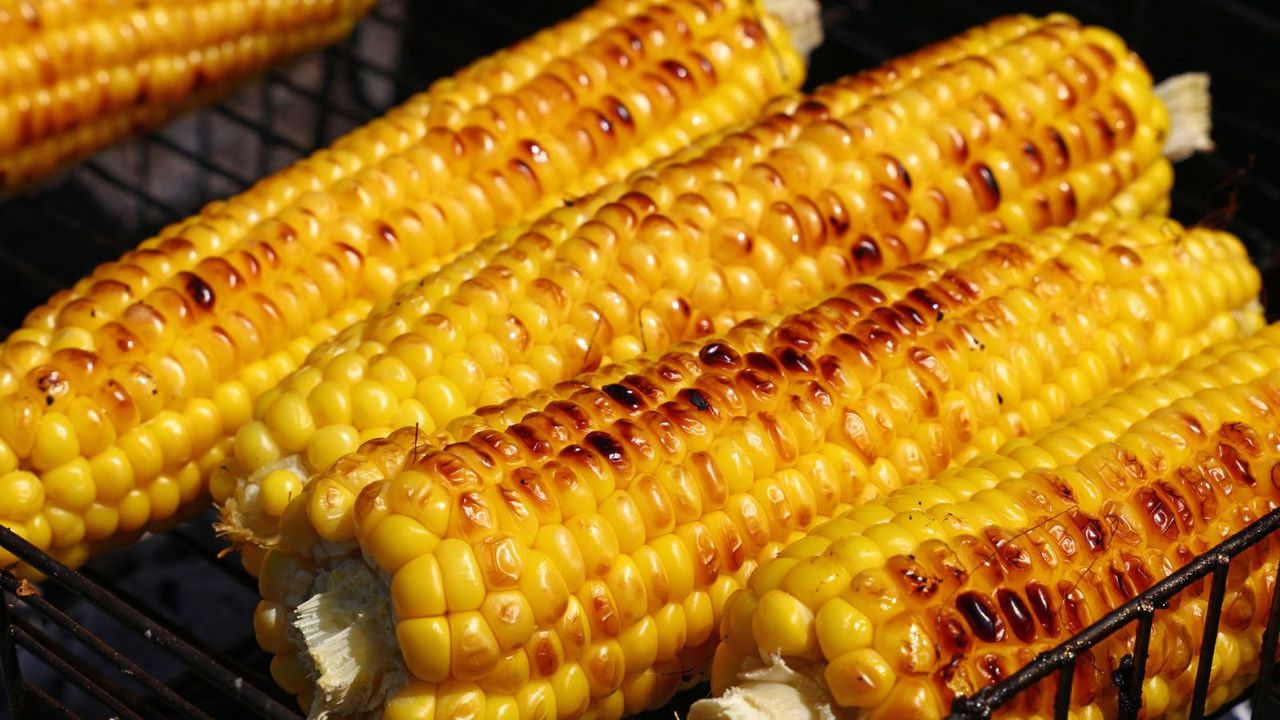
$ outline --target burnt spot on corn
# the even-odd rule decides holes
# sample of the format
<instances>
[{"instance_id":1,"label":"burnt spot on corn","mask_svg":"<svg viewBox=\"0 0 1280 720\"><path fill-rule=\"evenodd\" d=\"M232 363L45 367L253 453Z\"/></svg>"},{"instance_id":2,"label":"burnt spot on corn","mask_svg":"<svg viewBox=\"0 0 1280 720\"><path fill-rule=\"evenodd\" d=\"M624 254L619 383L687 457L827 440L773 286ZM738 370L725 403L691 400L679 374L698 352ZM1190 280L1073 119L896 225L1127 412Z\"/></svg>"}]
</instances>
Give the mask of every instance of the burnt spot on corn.
<instances>
[{"instance_id":1,"label":"burnt spot on corn","mask_svg":"<svg viewBox=\"0 0 1280 720\"><path fill-rule=\"evenodd\" d=\"M943 649L953 654L953 658L962 657L971 650L973 641L963 622L953 614L947 611L943 611L937 616L936 626L940 643Z\"/></svg>"},{"instance_id":2,"label":"burnt spot on corn","mask_svg":"<svg viewBox=\"0 0 1280 720\"><path fill-rule=\"evenodd\" d=\"M704 346L699 352L699 360L705 365L712 368L733 368L739 366L742 361L740 354L727 344L720 342L712 342Z\"/></svg>"},{"instance_id":3,"label":"burnt spot on corn","mask_svg":"<svg viewBox=\"0 0 1280 720\"><path fill-rule=\"evenodd\" d=\"M1252 427L1242 422L1227 422L1220 427L1219 434L1223 439L1244 451L1247 455L1255 457L1261 453L1262 444L1257 434Z\"/></svg>"},{"instance_id":4,"label":"burnt spot on corn","mask_svg":"<svg viewBox=\"0 0 1280 720\"><path fill-rule=\"evenodd\" d=\"M1054 608L1053 600L1050 589L1041 583L1033 582L1026 586L1026 597L1031 610L1043 630L1051 637L1056 637L1059 633L1059 623L1057 613Z\"/></svg>"},{"instance_id":5,"label":"burnt spot on corn","mask_svg":"<svg viewBox=\"0 0 1280 720\"><path fill-rule=\"evenodd\" d=\"M627 458L624 446L614 437L608 433L600 431L592 431L585 436L584 442L593 449L607 462L615 468L626 466Z\"/></svg>"},{"instance_id":6,"label":"burnt spot on corn","mask_svg":"<svg viewBox=\"0 0 1280 720\"><path fill-rule=\"evenodd\" d=\"M991 643L1004 642L1006 635L1005 624L987 597L975 591L968 591L961 594L957 599L955 605L974 635L985 642Z\"/></svg>"},{"instance_id":7,"label":"burnt spot on corn","mask_svg":"<svg viewBox=\"0 0 1280 720\"><path fill-rule=\"evenodd\" d=\"M1167 539L1175 539L1179 533L1174 512L1170 509L1161 496L1153 488L1139 488L1136 495L1137 504L1143 515L1150 523L1154 529Z\"/></svg>"},{"instance_id":8,"label":"burnt spot on corn","mask_svg":"<svg viewBox=\"0 0 1280 720\"><path fill-rule=\"evenodd\" d=\"M883 266L884 260L878 242L869 235L863 234L854 241L851 253L852 258L857 268L860 273L868 273L878 270Z\"/></svg>"},{"instance_id":9,"label":"burnt spot on corn","mask_svg":"<svg viewBox=\"0 0 1280 720\"><path fill-rule=\"evenodd\" d=\"M193 273L184 271L178 274L187 296L194 302L196 307L202 310L211 310L215 302L215 294L212 288L199 276Z\"/></svg>"},{"instance_id":10,"label":"burnt spot on corn","mask_svg":"<svg viewBox=\"0 0 1280 720\"><path fill-rule=\"evenodd\" d=\"M1062 597L1062 603L1060 611L1064 626L1069 634L1077 634L1090 624L1090 618L1088 612L1086 599L1083 592L1076 586L1066 581L1059 581L1059 591Z\"/></svg>"},{"instance_id":11,"label":"burnt spot on corn","mask_svg":"<svg viewBox=\"0 0 1280 720\"><path fill-rule=\"evenodd\" d=\"M464 492L459 496L458 505L464 533L468 533L473 529L477 531L490 530L495 529L495 521L481 493L475 492Z\"/></svg>"},{"instance_id":12,"label":"burnt spot on corn","mask_svg":"<svg viewBox=\"0 0 1280 720\"><path fill-rule=\"evenodd\" d=\"M1219 443L1216 452L1217 457L1226 471L1236 483L1252 487L1257 484L1248 466L1240 457L1235 447L1224 443Z\"/></svg>"},{"instance_id":13,"label":"burnt spot on corn","mask_svg":"<svg viewBox=\"0 0 1280 720\"><path fill-rule=\"evenodd\" d=\"M887 179L908 191L912 189L912 179L906 168L898 158L887 153L880 156L883 161L885 172Z\"/></svg>"},{"instance_id":14,"label":"burnt spot on corn","mask_svg":"<svg viewBox=\"0 0 1280 720\"><path fill-rule=\"evenodd\" d=\"M979 659L978 664L978 668L988 685L993 685L998 683L1005 678L1006 674L1002 659L998 656L993 654L986 654Z\"/></svg>"},{"instance_id":15,"label":"burnt spot on corn","mask_svg":"<svg viewBox=\"0 0 1280 720\"><path fill-rule=\"evenodd\" d=\"M1108 537L1103 523L1078 511L1073 510L1067 514L1076 526L1090 551L1096 555L1104 551L1108 543Z\"/></svg>"},{"instance_id":16,"label":"burnt spot on corn","mask_svg":"<svg viewBox=\"0 0 1280 720\"><path fill-rule=\"evenodd\" d=\"M554 449L548 439L529 425L522 423L518 423L511 426L508 431L534 460L549 458Z\"/></svg>"},{"instance_id":17,"label":"burnt spot on corn","mask_svg":"<svg viewBox=\"0 0 1280 720\"><path fill-rule=\"evenodd\" d=\"M992 170L985 162L977 162L971 168L969 181L974 190L976 203L979 209L984 212L989 212L995 209L1001 202L1001 190Z\"/></svg>"},{"instance_id":18,"label":"burnt spot on corn","mask_svg":"<svg viewBox=\"0 0 1280 720\"><path fill-rule=\"evenodd\" d=\"M792 347L785 347L778 354L778 359L783 368L790 372L795 373L810 374L814 372L815 368L813 363L808 356Z\"/></svg>"},{"instance_id":19,"label":"burnt spot on corn","mask_svg":"<svg viewBox=\"0 0 1280 720\"><path fill-rule=\"evenodd\" d=\"M699 411L705 412L709 411L715 414L715 409L705 393L695 388L685 388L678 393L677 397L692 406Z\"/></svg>"},{"instance_id":20,"label":"burnt spot on corn","mask_svg":"<svg viewBox=\"0 0 1280 720\"><path fill-rule=\"evenodd\" d=\"M1024 141L1021 147L1021 153L1028 170L1028 174L1031 179L1038 179L1043 175L1045 168L1045 161L1039 149L1035 144L1029 141Z\"/></svg>"},{"instance_id":21,"label":"burnt spot on corn","mask_svg":"<svg viewBox=\"0 0 1280 720\"><path fill-rule=\"evenodd\" d=\"M616 383L603 385L602 390L610 399L629 411L637 411L642 410L645 406L645 402L642 396L633 389L625 385Z\"/></svg>"},{"instance_id":22,"label":"burnt spot on corn","mask_svg":"<svg viewBox=\"0 0 1280 720\"><path fill-rule=\"evenodd\" d=\"M1110 581L1110 589L1114 590L1116 594L1116 605L1122 604L1133 598L1136 594L1131 582L1125 573L1113 563L1106 570L1107 579Z\"/></svg>"},{"instance_id":23,"label":"burnt spot on corn","mask_svg":"<svg viewBox=\"0 0 1280 720\"><path fill-rule=\"evenodd\" d=\"M931 574L919 563L912 558L901 556L895 556L889 560L888 571L898 579L905 590L914 597L920 600L928 600L936 595L941 585L941 579Z\"/></svg>"}]
</instances>

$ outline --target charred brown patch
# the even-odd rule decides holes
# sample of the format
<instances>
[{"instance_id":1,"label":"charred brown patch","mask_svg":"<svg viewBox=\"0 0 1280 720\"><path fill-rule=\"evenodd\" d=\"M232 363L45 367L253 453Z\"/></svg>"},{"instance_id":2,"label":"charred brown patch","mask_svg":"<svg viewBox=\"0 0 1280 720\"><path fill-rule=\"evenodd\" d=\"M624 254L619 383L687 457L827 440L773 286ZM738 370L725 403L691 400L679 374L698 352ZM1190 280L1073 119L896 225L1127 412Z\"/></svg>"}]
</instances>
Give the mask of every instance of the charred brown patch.
<instances>
[{"instance_id":1,"label":"charred brown patch","mask_svg":"<svg viewBox=\"0 0 1280 720\"><path fill-rule=\"evenodd\" d=\"M201 278L193 273L183 271L179 276L187 296L195 303L196 307L202 310L211 310L215 302L215 294L212 288Z\"/></svg>"},{"instance_id":2,"label":"charred brown patch","mask_svg":"<svg viewBox=\"0 0 1280 720\"><path fill-rule=\"evenodd\" d=\"M1257 484L1247 464L1240 457L1237 451L1233 446L1222 443L1218 443L1216 456L1233 480L1237 483L1252 486Z\"/></svg>"},{"instance_id":3,"label":"charred brown patch","mask_svg":"<svg viewBox=\"0 0 1280 720\"><path fill-rule=\"evenodd\" d=\"M1160 495L1153 489L1144 487L1139 489L1136 495L1136 501L1145 518L1150 522L1154 529L1167 539L1172 539L1177 537L1179 533L1175 514L1168 506Z\"/></svg>"},{"instance_id":4,"label":"charred brown patch","mask_svg":"<svg viewBox=\"0 0 1280 720\"><path fill-rule=\"evenodd\" d=\"M1032 612L1035 616L1041 627L1050 637L1056 637L1059 632L1059 624L1050 590L1042 584L1033 582L1026 586L1027 600Z\"/></svg>"},{"instance_id":5,"label":"charred brown patch","mask_svg":"<svg viewBox=\"0 0 1280 720\"><path fill-rule=\"evenodd\" d=\"M815 369L814 364L808 356L792 347L785 347L778 354L778 359L783 368L791 372L807 374L813 373Z\"/></svg>"},{"instance_id":6,"label":"charred brown patch","mask_svg":"<svg viewBox=\"0 0 1280 720\"><path fill-rule=\"evenodd\" d=\"M964 656L971 650L973 642L962 621L950 613L945 611L937 617L936 625L939 639L944 650L957 656Z\"/></svg>"},{"instance_id":7,"label":"charred brown patch","mask_svg":"<svg viewBox=\"0 0 1280 720\"><path fill-rule=\"evenodd\" d=\"M853 244L851 255L859 272L864 273L878 270L883 266L884 260L878 243L869 235L863 233Z\"/></svg>"},{"instance_id":8,"label":"charred brown patch","mask_svg":"<svg viewBox=\"0 0 1280 720\"><path fill-rule=\"evenodd\" d=\"M698 359L710 368L734 368L741 364L742 356L738 354L736 350L722 342L709 342L698 353Z\"/></svg>"},{"instance_id":9,"label":"charred brown patch","mask_svg":"<svg viewBox=\"0 0 1280 720\"><path fill-rule=\"evenodd\" d=\"M986 163L978 162L972 166L969 179L971 185L975 190L977 205L982 212L989 212L995 209L1001 201L1001 190L992 170Z\"/></svg>"},{"instance_id":10,"label":"charred brown patch","mask_svg":"<svg viewBox=\"0 0 1280 720\"><path fill-rule=\"evenodd\" d=\"M616 383L603 385L602 391L611 399L627 410L632 411L637 411L644 408L645 402L641 395L628 386Z\"/></svg>"},{"instance_id":11,"label":"charred brown patch","mask_svg":"<svg viewBox=\"0 0 1280 720\"><path fill-rule=\"evenodd\" d=\"M973 634L983 641L991 643L1001 642L1006 638L1005 626L1003 621L987 597L975 591L969 591L961 594L957 599L956 607L964 618Z\"/></svg>"}]
</instances>

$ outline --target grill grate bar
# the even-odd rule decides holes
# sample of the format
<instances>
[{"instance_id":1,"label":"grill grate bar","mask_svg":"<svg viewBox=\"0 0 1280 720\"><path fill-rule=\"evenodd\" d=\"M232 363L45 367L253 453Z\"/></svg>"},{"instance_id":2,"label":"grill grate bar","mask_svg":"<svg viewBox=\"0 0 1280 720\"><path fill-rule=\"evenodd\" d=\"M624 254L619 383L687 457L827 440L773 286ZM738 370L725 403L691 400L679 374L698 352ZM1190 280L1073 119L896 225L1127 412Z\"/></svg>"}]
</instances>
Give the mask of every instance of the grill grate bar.
<instances>
[{"instance_id":1,"label":"grill grate bar","mask_svg":"<svg viewBox=\"0 0 1280 720\"><path fill-rule=\"evenodd\" d=\"M35 701L31 704L40 707L47 711L51 717L55 717L59 720L80 720L80 716L52 697L44 690L38 686L26 683L23 687L26 698Z\"/></svg>"},{"instance_id":2,"label":"grill grate bar","mask_svg":"<svg viewBox=\"0 0 1280 720\"><path fill-rule=\"evenodd\" d=\"M137 707L141 704L135 696L124 688L110 681L81 661L63 656L63 652L55 650L59 645L33 627L23 625L19 622L11 625L17 644L70 681L82 690L126 720L145 720L144 716L135 713L131 708Z\"/></svg>"},{"instance_id":3,"label":"grill grate bar","mask_svg":"<svg viewBox=\"0 0 1280 720\"><path fill-rule=\"evenodd\" d=\"M80 573L66 567L5 527L0 526L0 546L54 582L81 597L125 625L141 633L150 641L199 674L212 685L243 703L246 708L273 720L294 720L297 715L258 688L246 682L244 677L214 659L140 611Z\"/></svg>"},{"instance_id":4,"label":"grill grate bar","mask_svg":"<svg viewBox=\"0 0 1280 720\"><path fill-rule=\"evenodd\" d=\"M0 668L5 690L5 708L11 718L25 717L26 711L24 685L15 645L14 626L11 619L10 595L0 590Z\"/></svg>"},{"instance_id":5,"label":"grill grate bar","mask_svg":"<svg viewBox=\"0 0 1280 720\"><path fill-rule=\"evenodd\" d=\"M31 594L23 597L23 603L36 610L112 664L123 674L131 678L152 692L167 706L197 720L209 717L170 689L127 657L120 653L38 594ZM0 587L16 596L21 587L21 582L10 573L0 573Z\"/></svg>"},{"instance_id":6,"label":"grill grate bar","mask_svg":"<svg viewBox=\"0 0 1280 720\"><path fill-rule=\"evenodd\" d=\"M203 198L208 196L208 175L213 174L242 187L250 186L253 181L246 177L227 169L212 161L207 148L202 151L193 151L162 134L154 134L148 138L149 143L155 144L180 155L185 159L193 163L200 169L207 172L198 174L198 178L204 181L198 194ZM202 115L205 120L204 124L207 128L207 117ZM198 135L203 131L197 128Z\"/></svg>"},{"instance_id":7,"label":"grill grate bar","mask_svg":"<svg viewBox=\"0 0 1280 720\"><path fill-rule=\"evenodd\" d=\"M1202 635L1198 664L1189 716L1192 720L1201 720L1204 716L1213 658L1216 650L1216 641L1225 591L1230 558L1212 555L1209 559L1218 565L1213 571L1213 578L1204 629Z\"/></svg>"},{"instance_id":8,"label":"grill grate bar","mask_svg":"<svg viewBox=\"0 0 1280 720\"><path fill-rule=\"evenodd\" d=\"M1139 615L1134 651L1131 657L1132 666L1130 672L1123 676L1119 705L1119 720L1137 720L1142 703L1143 691L1154 614L1154 610Z\"/></svg>"},{"instance_id":9,"label":"grill grate bar","mask_svg":"<svg viewBox=\"0 0 1280 720\"><path fill-rule=\"evenodd\" d=\"M1280 633L1280 592L1273 591L1272 601L1267 624L1263 637L1259 673L1259 679L1255 687L1252 699L1252 707L1256 709L1263 707L1263 699L1267 692L1268 686L1274 682L1274 672L1276 661L1277 640Z\"/></svg>"},{"instance_id":10,"label":"grill grate bar","mask_svg":"<svg viewBox=\"0 0 1280 720\"><path fill-rule=\"evenodd\" d=\"M144 601L92 568L86 568L82 573L89 579L110 592L126 604L149 613L148 617L153 623L192 648L196 652L215 664L252 683L254 688L271 696L271 692L262 689L276 687L273 680L247 667L230 654L210 646L160 615ZM198 669L188 665L189 668L203 676Z\"/></svg>"},{"instance_id":11,"label":"grill grate bar","mask_svg":"<svg viewBox=\"0 0 1280 720\"><path fill-rule=\"evenodd\" d=\"M1070 713L1071 699L1076 664L1075 663L1074 654L1068 654L1058 671L1058 685L1055 696L1054 711L1055 720L1069 720Z\"/></svg>"}]
</instances>

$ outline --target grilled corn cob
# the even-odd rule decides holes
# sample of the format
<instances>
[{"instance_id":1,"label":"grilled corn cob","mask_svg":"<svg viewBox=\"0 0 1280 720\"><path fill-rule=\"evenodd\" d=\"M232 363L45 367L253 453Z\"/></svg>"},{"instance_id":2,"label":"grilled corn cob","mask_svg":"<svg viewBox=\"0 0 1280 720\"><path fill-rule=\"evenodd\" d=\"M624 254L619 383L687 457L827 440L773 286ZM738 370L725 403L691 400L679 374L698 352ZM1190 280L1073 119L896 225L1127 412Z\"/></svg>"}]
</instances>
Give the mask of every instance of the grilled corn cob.
<instances>
[{"instance_id":1,"label":"grilled corn cob","mask_svg":"<svg viewBox=\"0 0 1280 720\"><path fill-rule=\"evenodd\" d=\"M749 2L608 3L441 82L394 112L225 203L214 203L198 216L172 227L34 311L0 349L0 476L37 484L34 504L0 495L0 519L71 566L84 561L92 544L129 534L200 499L211 471L226 459L235 431L251 417L255 400L298 365L317 342L361 317L405 278L423 275L501 226L547 210L701 136L752 115L767 99L799 82L802 63L778 24ZM354 413L381 418L380 395L355 399Z\"/></svg>"},{"instance_id":2,"label":"grilled corn cob","mask_svg":"<svg viewBox=\"0 0 1280 720\"><path fill-rule=\"evenodd\" d=\"M593 713L611 717L661 703L709 659L724 602L782 542L843 508L937 473L968 446L998 446L986 427L1018 435L1037 430L1094 395L1259 326L1256 273L1235 238L1154 220L1122 222L1091 234L1063 230L975 243L853 286L802 313L740 323L727 336L589 374L452 425L435 445L420 444L412 427L366 444L317 477L285 508L281 546L266 554L255 626L281 684L319 712L346 717L387 705L387 718L483 714L491 703L528 717Z\"/></svg>"},{"instance_id":3,"label":"grilled corn cob","mask_svg":"<svg viewBox=\"0 0 1280 720\"><path fill-rule=\"evenodd\" d=\"M269 395L237 437L237 462L215 486L228 534L248 546L245 565L254 571L261 547L275 544L279 513L308 477L368 438L384 436L398 425L413 425L427 435L477 407L549 386L574 374L730 325L736 320L815 298L869 271L932 255L968 237L1141 209L1162 210L1170 169L1158 155L1167 120L1140 66L1112 35L1059 18L1044 20L1021 17L1001 20L932 49L820 89L812 98L783 100L755 127L647 172L536 224L522 236L512 232L426 281L414 295L313 353L306 366ZM355 416L356 396L374 392L387 399L380 419Z\"/></svg>"},{"instance_id":4,"label":"grilled corn cob","mask_svg":"<svg viewBox=\"0 0 1280 720\"><path fill-rule=\"evenodd\" d=\"M719 693L741 669L758 670L774 659L773 683L754 682L696 706L690 718L749 718L761 698L794 698L802 685L785 681L789 672L824 680L804 685L809 703L864 710L867 717L942 718L955 695L971 695L1074 634L1278 505L1272 444L1280 402L1280 326L1272 326L1253 338L1218 346L1169 373L1083 406L1043 433L1008 443L1000 452L940 475L930 486L896 492L814 529L763 566L728 606L714 674ZM1277 566L1260 550L1235 561L1218 636L1210 709L1232 698L1253 678ZM1146 717L1185 713L1196 671L1207 584L1199 583L1154 617L1152 650L1144 682ZM1082 717L1114 717L1117 697L1110 678L1135 640L1130 627L1077 660L1072 702ZM1041 684L1003 709L1021 716L1049 715L1054 689Z\"/></svg>"},{"instance_id":5,"label":"grilled corn cob","mask_svg":"<svg viewBox=\"0 0 1280 720\"><path fill-rule=\"evenodd\" d=\"M348 33L374 0L341 0L265 2L258 0L204 0L197 2L92 2L65 0L9 3L0 10L0 191L22 186L133 131L152 126L233 86L236 82L284 58L333 42Z\"/></svg>"}]
</instances>

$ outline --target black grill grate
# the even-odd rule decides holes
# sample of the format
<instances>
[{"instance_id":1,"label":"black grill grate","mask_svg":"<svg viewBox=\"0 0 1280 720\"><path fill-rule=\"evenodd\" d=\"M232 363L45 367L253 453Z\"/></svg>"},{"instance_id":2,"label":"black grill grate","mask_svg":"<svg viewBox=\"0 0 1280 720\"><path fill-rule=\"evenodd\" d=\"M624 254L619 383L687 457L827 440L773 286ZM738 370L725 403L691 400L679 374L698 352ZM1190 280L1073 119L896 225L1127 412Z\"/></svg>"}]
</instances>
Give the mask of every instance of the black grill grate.
<instances>
[{"instance_id":1,"label":"black grill grate","mask_svg":"<svg viewBox=\"0 0 1280 720\"><path fill-rule=\"evenodd\" d=\"M332 141L463 63L503 46L585 5L582 1L447 3L384 0L350 40L264 76L218 105L112 149L31 193L0 203L0 266L6 278L0 301L0 332L18 327L26 310L159 229ZM298 718L289 698L270 681L266 655L255 647L250 620L257 585L231 559L219 560L207 513L176 528L97 558L80 573L66 571L10 533L0 531L0 543L54 578L35 595L15 577L0 573L0 640L0 661L9 707L0 702L0 717L243 718ZM1267 297L1280 296L1280 170L1280 132L1273 128L1270 108L1279 107L1280 14L1265 0L1195 0L1183 2L1068 0L1052 5L1002 0L845 0L823 3L827 40L811 60L810 85L836 78L1007 12L1064 10L1121 32L1160 77L1191 70L1208 70L1213 78L1216 151L1179 164L1173 212L1180 220L1224 226L1243 238L1266 276ZM1021 672L956 707L958 718L981 718L1020 691L1048 677L1111 632L1149 632L1152 614L1176 591L1207 575L1220 588L1229 559L1280 528L1280 514L1274 513ZM707 692L704 686L686 692L652 718L670 719ZM1280 605L1273 605L1263 656L1274 659ZM1144 643L1140 643L1128 677L1141 676ZM1258 717L1276 715L1275 699L1260 691L1271 704Z\"/></svg>"}]
</instances>

